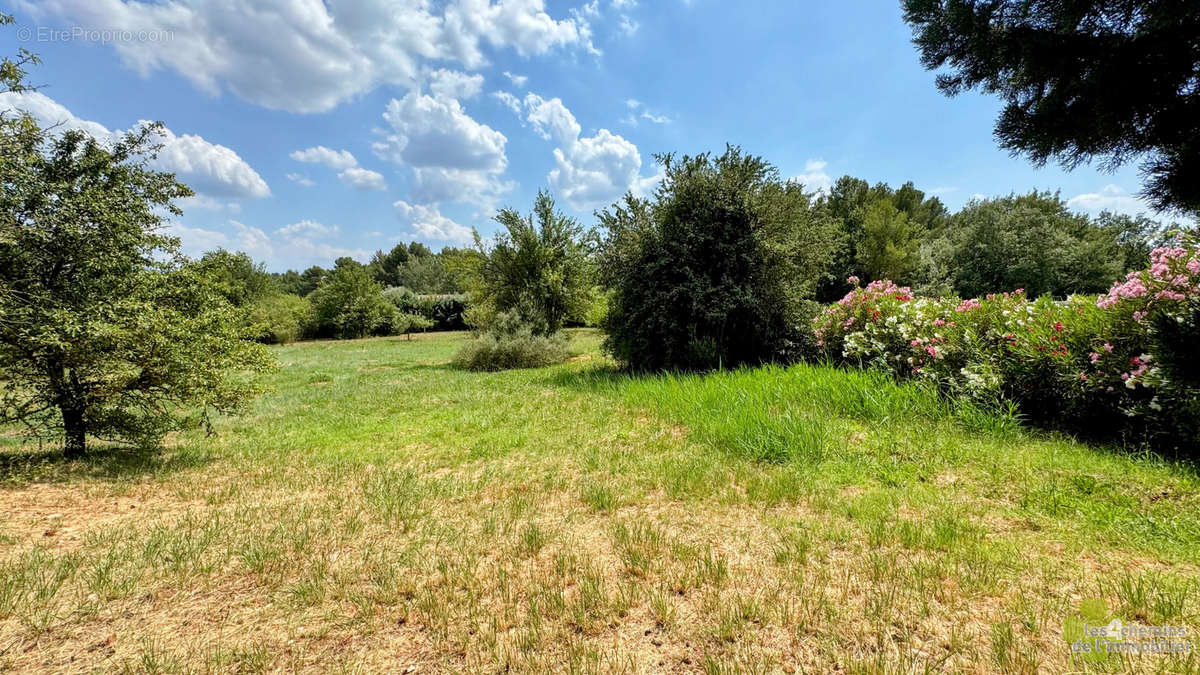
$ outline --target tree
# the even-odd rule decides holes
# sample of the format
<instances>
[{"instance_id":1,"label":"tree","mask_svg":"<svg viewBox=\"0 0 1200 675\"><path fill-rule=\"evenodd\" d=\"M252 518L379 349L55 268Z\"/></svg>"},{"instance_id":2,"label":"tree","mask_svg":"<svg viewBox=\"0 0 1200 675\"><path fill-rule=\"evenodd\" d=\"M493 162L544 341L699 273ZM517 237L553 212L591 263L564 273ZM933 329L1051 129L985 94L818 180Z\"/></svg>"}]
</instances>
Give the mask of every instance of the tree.
<instances>
[{"instance_id":1,"label":"tree","mask_svg":"<svg viewBox=\"0 0 1200 675\"><path fill-rule=\"evenodd\" d=\"M920 238L918 230L910 221L906 213L896 208L890 199L879 199L866 208L862 225L862 239L857 248L857 261L864 274L871 279L889 279L901 283L910 283L912 275L916 272L920 264L918 249Z\"/></svg>"},{"instance_id":2,"label":"tree","mask_svg":"<svg viewBox=\"0 0 1200 675\"><path fill-rule=\"evenodd\" d=\"M409 260L408 248L403 244L398 244L385 254L381 249L374 254L368 266L374 279L385 287L403 286L402 271Z\"/></svg>"},{"instance_id":3,"label":"tree","mask_svg":"<svg viewBox=\"0 0 1200 675\"><path fill-rule=\"evenodd\" d=\"M539 190L532 214L526 218L513 209L502 209L494 219L504 228L496 235L489 250L480 249L483 256L479 269L478 300L499 312L515 314L531 325L534 335L549 335L559 331L569 317L582 313L590 299L591 269L583 239L583 230L575 220L556 210L552 196Z\"/></svg>"},{"instance_id":4,"label":"tree","mask_svg":"<svg viewBox=\"0 0 1200 675\"><path fill-rule=\"evenodd\" d=\"M952 267L956 272L955 289L965 298L1024 287L1030 297L1048 294L1060 297L1074 293L1100 293L1125 271L1124 258L1112 233L1094 225L1086 216L1070 212L1057 194L1035 192L1029 194L972 202L953 217L955 244Z\"/></svg>"},{"instance_id":5,"label":"tree","mask_svg":"<svg viewBox=\"0 0 1200 675\"><path fill-rule=\"evenodd\" d=\"M255 263L246 253L240 252L232 253L221 248L204 254L196 263L196 267L199 272L211 278L220 288L222 293L230 303L236 307L248 306L266 297L280 292L279 288L262 263Z\"/></svg>"},{"instance_id":6,"label":"tree","mask_svg":"<svg viewBox=\"0 0 1200 675\"><path fill-rule=\"evenodd\" d=\"M652 200L626 196L624 203L597 214L607 231L600 258L601 277L610 292L602 325L607 334L606 347L618 360L635 370L702 369L796 358L802 345L802 327L810 320L811 300L817 280L824 275L836 243L837 223L798 183L781 181L777 170L765 161L729 145L721 156L658 156L665 175Z\"/></svg>"},{"instance_id":7,"label":"tree","mask_svg":"<svg viewBox=\"0 0 1200 675\"><path fill-rule=\"evenodd\" d=\"M211 279L184 263L176 239L161 233L166 214L180 215L172 201L193 194L172 175L148 168L161 126L149 124L108 147L76 130L54 137L37 128L27 116L4 117L2 135L6 150L0 158L0 358L0 422L19 422L36 437L64 437L64 454L73 458L85 454L87 437L151 445L169 431L196 424L208 425L213 412L235 412L260 389L248 375L268 369L271 361L264 348L247 340L238 314Z\"/></svg>"},{"instance_id":8,"label":"tree","mask_svg":"<svg viewBox=\"0 0 1200 675\"><path fill-rule=\"evenodd\" d=\"M994 130L1001 147L1029 156L1038 166L1053 158L1069 168L1099 158L1106 168L1114 168L1140 157L1146 181L1144 193L1156 208L1200 213L1200 95L1197 77L1200 65L1200 3L1183 0L1042 0L902 0L905 20L912 26L923 64L928 70L950 68L937 76L937 87L951 97L974 88L1000 97L1005 103Z\"/></svg>"},{"instance_id":9,"label":"tree","mask_svg":"<svg viewBox=\"0 0 1200 675\"><path fill-rule=\"evenodd\" d=\"M824 302L831 302L843 296L848 288L846 278L856 275L866 281L878 279L872 272L864 267L863 260L881 253L859 253L866 235L865 220L869 208L883 199L887 201L901 214L918 237L926 233L937 233L944 227L948 217L947 210L937 197L927 197L910 182L894 190L883 182L872 186L867 181L843 175L820 200L821 206L826 209L840 226L828 274L818 283L817 298ZM887 277L903 284L915 279Z\"/></svg>"},{"instance_id":10,"label":"tree","mask_svg":"<svg viewBox=\"0 0 1200 675\"><path fill-rule=\"evenodd\" d=\"M338 258L335 268L326 281L309 296L313 308L315 329L320 337L333 337L346 339L359 338L372 334L387 333L390 329L390 323L397 310L384 298L381 287L371 276L366 267L350 258Z\"/></svg>"}]
</instances>

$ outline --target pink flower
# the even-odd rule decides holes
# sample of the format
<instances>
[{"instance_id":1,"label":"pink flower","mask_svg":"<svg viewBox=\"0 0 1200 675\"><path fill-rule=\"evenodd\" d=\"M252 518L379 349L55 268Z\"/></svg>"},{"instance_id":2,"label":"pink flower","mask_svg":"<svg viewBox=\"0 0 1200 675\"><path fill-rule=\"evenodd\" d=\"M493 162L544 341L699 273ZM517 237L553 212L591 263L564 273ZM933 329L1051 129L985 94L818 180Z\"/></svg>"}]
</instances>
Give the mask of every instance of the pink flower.
<instances>
[{"instance_id":1,"label":"pink flower","mask_svg":"<svg viewBox=\"0 0 1200 675\"><path fill-rule=\"evenodd\" d=\"M1064 330L1064 326L1061 321L1056 321L1054 324L1054 329L1059 332L1061 332Z\"/></svg>"},{"instance_id":2,"label":"pink flower","mask_svg":"<svg viewBox=\"0 0 1200 675\"><path fill-rule=\"evenodd\" d=\"M925 351L932 357L936 358L937 356L937 351L935 347L929 346L931 347L926 347Z\"/></svg>"},{"instance_id":3,"label":"pink flower","mask_svg":"<svg viewBox=\"0 0 1200 675\"><path fill-rule=\"evenodd\" d=\"M1145 319L1146 315L1146 311L1135 311L1132 317L1135 321L1140 323Z\"/></svg>"},{"instance_id":4,"label":"pink flower","mask_svg":"<svg viewBox=\"0 0 1200 675\"><path fill-rule=\"evenodd\" d=\"M919 339L915 339L910 342L910 346L914 347L918 347L922 344L922 340L918 338Z\"/></svg>"},{"instance_id":5,"label":"pink flower","mask_svg":"<svg viewBox=\"0 0 1200 675\"><path fill-rule=\"evenodd\" d=\"M858 285L860 282L860 277L851 275L847 278L847 282L852 285Z\"/></svg>"},{"instance_id":6,"label":"pink flower","mask_svg":"<svg viewBox=\"0 0 1200 675\"><path fill-rule=\"evenodd\" d=\"M1103 344L1103 349L1108 353L1112 353L1113 349L1112 345L1108 343Z\"/></svg>"},{"instance_id":7,"label":"pink flower","mask_svg":"<svg viewBox=\"0 0 1200 675\"><path fill-rule=\"evenodd\" d=\"M937 327L945 326L947 322L944 320L940 318L934 320L933 325Z\"/></svg>"},{"instance_id":8,"label":"pink flower","mask_svg":"<svg viewBox=\"0 0 1200 675\"><path fill-rule=\"evenodd\" d=\"M1088 377L1086 373L1082 372L1079 375L1079 379L1082 381L1087 381Z\"/></svg>"},{"instance_id":9,"label":"pink flower","mask_svg":"<svg viewBox=\"0 0 1200 675\"><path fill-rule=\"evenodd\" d=\"M966 312L981 307L980 300L971 298L971 299L963 300L955 310L957 312Z\"/></svg>"},{"instance_id":10,"label":"pink flower","mask_svg":"<svg viewBox=\"0 0 1200 675\"><path fill-rule=\"evenodd\" d=\"M1091 352L1089 355L1090 361L1093 363L1097 363L1101 358L1099 353L1095 352Z\"/></svg>"},{"instance_id":11,"label":"pink flower","mask_svg":"<svg viewBox=\"0 0 1200 675\"><path fill-rule=\"evenodd\" d=\"M1200 274L1200 257L1195 257L1190 260L1186 265L1188 271L1193 274Z\"/></svg>"}]
</instances>

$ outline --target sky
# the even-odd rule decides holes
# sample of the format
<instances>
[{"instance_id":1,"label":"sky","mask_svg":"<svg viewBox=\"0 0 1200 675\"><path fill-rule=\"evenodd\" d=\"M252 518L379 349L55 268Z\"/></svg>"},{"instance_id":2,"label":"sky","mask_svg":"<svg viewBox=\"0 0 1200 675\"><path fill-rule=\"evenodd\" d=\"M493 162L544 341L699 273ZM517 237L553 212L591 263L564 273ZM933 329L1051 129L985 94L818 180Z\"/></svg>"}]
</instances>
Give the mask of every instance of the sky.
<instances>
[{"instance_id":1,"label":"sky","mask_svg":"<svg viewBox=\"0 0 1200 675\"><path fill-rule=\"evenodd\" d=\"M630 193L648 196L659 178L655 154L720 152L728 142L766 159L814 191L847 174L896 187L908 181L956 209L973 198L1050 189L1082 212L1152 213L1136 196L1141 184L1134 165L1109 173L1089 165L1067 172L1055 165L1038 168L996 146L992 132L1000 101L973 92L949 99L936 90L933 73L923 70L897 0L590 0L0 0L0 11L17 18L2 34L9 54L24 46L44 61L30 72L36 93L0 94L0 110L20 108L40 119L112 139L146 121L161 121L166 129L155 167L174 172L197 192L170 226L191 256L219 247L245 251L274 271L329 264L342 255L366 261L373 251L416 239L434 248L471 244L473 228L486 238L497 228L491 217L502 207L528 212L539 189L548 189L563 210L590 227L594 212Z\"/></svg>"}]
</instances>

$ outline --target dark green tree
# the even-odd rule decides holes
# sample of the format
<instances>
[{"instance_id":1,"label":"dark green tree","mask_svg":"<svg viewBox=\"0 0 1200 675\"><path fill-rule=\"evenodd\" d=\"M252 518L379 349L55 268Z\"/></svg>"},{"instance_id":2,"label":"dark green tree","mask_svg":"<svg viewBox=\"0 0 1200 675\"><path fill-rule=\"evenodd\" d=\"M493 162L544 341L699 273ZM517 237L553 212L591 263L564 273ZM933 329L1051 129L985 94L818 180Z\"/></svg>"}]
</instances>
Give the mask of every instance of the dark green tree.
<instances>
[{"instance_id":1,"label":"dark green tree","mask_svg":"<svg viewBox=\"0 0 1200 675\"><path fill-rule=\"evenodd\" d=\"M954 243L953 264L956 290L963 298L1022 288L1032 297L1047 294L1059 297L1074 293L1100 293L1125 271L1125 261L1113 235L1092 223L1086 216L1071 212L1056 194L1034 192L1027 194L972 202L953 217Z\"/></svg>"},{"instance_id":2,"label":"dark green tree","mask_svg":"<svg viewBox=\"0 0 1200 675\"><path fill-rule=\"evenodd\" d=\"M815 284L825 272L836 243L837 224L798 183L781 181L777 170L763 159L742 153L738 147L728 147L722 155L658 156L665 175L652 200L627 196L624 203L597 214L607 233L600 258L601 278L610 291L608 310L602 324L607 334L606 347L619 361L636 370L703 369L799 357Z\"/></svg>"},{"instance_id":3,"label":"dark green tree","mask_svg":"<svg viewBox=\"0 0 1200 675\"><path fill-rule=\"evenodd\" d=\"M994 130L1001 147L1026 155L1039 166L1054 158L1069 169L1097 158L1109 169L1143 157L1141 168L1146 180L1144 193L1158 209L1200 213L1200 39L1200 4L1190 0L902 0L905 19L912 27L923 65L930 70L946 69L937 76L937 87L951 97L974 88L997 96L1005 103Z\"/></svg>"}]
</instances>

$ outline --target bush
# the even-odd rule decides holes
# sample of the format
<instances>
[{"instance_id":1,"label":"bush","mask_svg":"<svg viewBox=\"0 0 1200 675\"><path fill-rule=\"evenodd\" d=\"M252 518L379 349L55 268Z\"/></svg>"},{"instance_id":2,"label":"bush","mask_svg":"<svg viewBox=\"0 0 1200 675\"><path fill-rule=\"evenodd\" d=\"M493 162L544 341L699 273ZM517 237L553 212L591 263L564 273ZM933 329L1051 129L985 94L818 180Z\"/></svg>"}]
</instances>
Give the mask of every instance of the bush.
<instances>
[{"instance_id":1,"label":"bush","mask_svg":"<svg viewBox=\"0 0 1200 675\"><path fill-rule=\"evenodd\" d=\"M1074 296L1063 302L1044 296L1031 302L1021 290L969 300L914 298L909 290L881 280L855 289L815 319L814 334L825 355L839 361L892 372L898 377L930 380L953 394L991 401L1002 398L1018 402L1027 417L1091 432L1133 433L1162 447L1196 449L1200 444L1200 374L1196 346L1200 341L1200 249L1189 239L1184 245L1154 249L1150 269L1132 272L1103 296Z\"/></svg>"},{"instance_id":2,"label":"bush","mask_svg":"<svg viewBox=\"0 0 1200 675\"><path fill-rule=\"evenodd\" d=\"M518 368L536 368L563 362L569 358L570 354L568 349L569 339L566 334L559 332L547 336L536 334L532 326L522 321L514 314L497 314L488 331L473 339L459 351L454 360L458 367L475 371L495 371Z\"/></svg>"},{"instance_id":3,"label":"bush","mask_svg":"<svg viewBox=\"0 0 1200 675\"><path fill-rule=\"evenodd\" d=\"M836 226L826 212L816 206L798 183L781 181L776 169L760 158L743 155L737 148L728 148L721 157L660 158L666 175L652 202L628 196L623 206L598 214L608 233L599 262L604 283L611 290L603 326L607 334L606 347L619 361L636 370L704 369L798 358L804 342L801 326L817 280L824 274L837 240Z\"/></svg>"},{"instance_id":4,"label":"bush","mask_svg":"<svg viewBox=\"0 0 1200 675\"><path fill-rule=\"evenodd\" d=\"M390 332L390 324L397 310L382 294L382 289L372 278L364 266L352 260L343 259L325 281L309 296L314 312L314 331L317 337L332 337L345 339L360 338L369 335L384 335Z\"/></svg>"},{"instance_id":5,"label":"bush","mask_svg":"<svg viewBox=\"0 0 1200 675\"><path fill-rule=\"evenodd\" d=\"M291 294L276 294L257 301L250 306L248 320L258 341L268 344L287 344L301 339L309 328L313 319L312 305L305 299Z\"/></svg>"}]
</instances>

